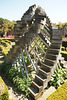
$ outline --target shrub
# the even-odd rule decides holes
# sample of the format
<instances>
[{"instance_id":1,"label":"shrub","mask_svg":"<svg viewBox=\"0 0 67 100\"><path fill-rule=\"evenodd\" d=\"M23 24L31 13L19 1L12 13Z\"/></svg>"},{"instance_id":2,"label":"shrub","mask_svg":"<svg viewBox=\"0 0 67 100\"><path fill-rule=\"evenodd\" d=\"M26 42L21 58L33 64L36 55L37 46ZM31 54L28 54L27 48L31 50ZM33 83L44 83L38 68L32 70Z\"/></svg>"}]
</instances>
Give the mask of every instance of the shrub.
<instances>
[{"instance_id":1,"label":"shrub","mask_svg":"<svg viewBox=\"0 0 67 100\"><path fill-rule=\"evenodd\" d=\"M67 82L65 82L62 86L57 89L54 93L49 96L46 100L67 100Z\"/></svg>"},{"instance_id":2,"label":"shrub","mask_svg":"<svg viewBox=\"0 0 67 100\"><path fill-rule=\"evenodd\" d=\"M9 100L9 94L8 89L1 77L0 78L0 100Z\"/></svg>"},{"instance_id":3,"label":"shrub","mask_svg":"<svg viewBox=\"0 0 67 100\"><path fill-rule=\"evenodd\" d=\"M65 60L67 61L67 52L65 51L61 51L61 53Z\"/></svg>"}]
</instances>

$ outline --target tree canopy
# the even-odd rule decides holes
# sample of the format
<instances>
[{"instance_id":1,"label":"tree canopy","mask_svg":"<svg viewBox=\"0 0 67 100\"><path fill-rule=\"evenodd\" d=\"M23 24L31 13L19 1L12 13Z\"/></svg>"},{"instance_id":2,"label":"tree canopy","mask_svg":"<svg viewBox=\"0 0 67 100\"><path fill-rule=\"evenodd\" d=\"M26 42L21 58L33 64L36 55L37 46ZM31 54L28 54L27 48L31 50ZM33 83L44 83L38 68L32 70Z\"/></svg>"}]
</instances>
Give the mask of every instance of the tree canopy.
<instances>
[{"instance_id":1,"label":"tree canopy","mask_svg":"<svg viewBox=\"0 0 67 100\"><path fill-rule=\"evenodd\" d=\"M60 29L67 26L67 23L63 23L59 22L57 25L59 29Z\"/></svg>"},{"instance_id":2,"label":"tree canopy","mask_svg":"<svg viewBox=\"0 0 67 100\"><path fill-rule=\"evenodd\" d=\"M14 30L14 24L17 22L13 21L10 21L6 19L0 18L0 32L3 32L1 31L5 32L6 31L7 32L13 30Z\"/></svg>"}]
</instances>

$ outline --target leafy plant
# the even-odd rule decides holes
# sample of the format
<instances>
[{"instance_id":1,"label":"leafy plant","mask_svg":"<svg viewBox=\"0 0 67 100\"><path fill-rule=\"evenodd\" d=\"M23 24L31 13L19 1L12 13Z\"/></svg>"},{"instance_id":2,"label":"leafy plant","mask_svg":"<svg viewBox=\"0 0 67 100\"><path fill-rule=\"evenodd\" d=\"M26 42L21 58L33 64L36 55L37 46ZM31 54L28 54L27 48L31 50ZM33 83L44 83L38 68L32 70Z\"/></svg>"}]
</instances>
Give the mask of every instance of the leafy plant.
<instances>
[{"instance_id":1,"label":"leafy plant","mask_svg":"<svg viewBox=\"0 0 67 100\"><path fill-rule=\"evenodd\" d=\"M0 71L5 73L9 79L13 81L13 82L17 88L18 90L23 91L25 92L27 97L29 97L29 93L28 88L31 84L33 79L31 75L29 73L29 77L28 79L25 75L23 78L21 70L19 73L18 70L18 69L11 66L7 64L3 63L0 65Z\"/></svg>"},{"instance_id":2,"label":"leafy plant","mask_svg":"<svg viewBox=\"0 0 67 100\"><path fill-rule=\"evenodd\" d=\"M31 84L32 82L32 77L29 78L25 77L23 79L18 76L17 76L13 78L13 81L15 85L18 89L19 90L23 91L27 94L25 95L29 97L29 93L28 88Z\"/></svg>"},{"instance_id":3,"label":"leafy plant","mask_svg":"<svg viewBox=\"0 0 67 100\"><path fill-rule=\"evenodd\" d=\"M59 67L57 67L59 68L55 70L53 75L52 76L50 81L49 84L55 86L57 88L63 84L67 78L67 69L66 69Z\"/></svg>"}]
</instances>

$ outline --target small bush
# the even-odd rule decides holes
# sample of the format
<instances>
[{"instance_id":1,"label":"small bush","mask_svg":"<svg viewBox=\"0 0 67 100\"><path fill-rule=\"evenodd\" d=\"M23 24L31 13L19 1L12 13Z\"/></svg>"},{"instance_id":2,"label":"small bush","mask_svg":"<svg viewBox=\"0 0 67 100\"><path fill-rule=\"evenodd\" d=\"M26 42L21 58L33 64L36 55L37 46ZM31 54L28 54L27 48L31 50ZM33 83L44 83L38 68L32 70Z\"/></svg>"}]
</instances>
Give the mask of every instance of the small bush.
<instances>
[{"instance_id":1,"label":"small bush","mask_svg":"<svg viewBox=\"0 0 67 100\"><path fill-rule=\"evenodd\" d=\"M49 96L46 100L67 100L67 82L65 82L62 86L57 89L54 93Z\"/></svg>"},{"instance_id":2,"label":"small bush","mask_svg":"<svg viewBox=\"0 0 67 100\"><path fill-rule=\"evenodd\" d=\"M1 77L0 78L0 100L9 100L9 94L8 89Z\"/></svg>"}]
</instances>

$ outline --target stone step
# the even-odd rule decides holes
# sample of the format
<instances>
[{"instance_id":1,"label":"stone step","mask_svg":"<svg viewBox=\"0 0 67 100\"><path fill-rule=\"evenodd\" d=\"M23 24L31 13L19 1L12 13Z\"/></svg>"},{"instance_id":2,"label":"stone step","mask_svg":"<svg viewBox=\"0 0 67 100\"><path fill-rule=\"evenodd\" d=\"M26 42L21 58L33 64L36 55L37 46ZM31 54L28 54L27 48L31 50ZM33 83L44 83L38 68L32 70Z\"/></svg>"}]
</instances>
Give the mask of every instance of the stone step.
<instances>
[{"instance_id":1,"label":"stone step","mask_svg":"<svg viewBox=\"0 0 67 100\"><path fill-rule=\"evenodd\" d=\"M41 68L42 69L46 72L48 72L46 73L50 72L51 68L51 66L49 66L43 63L44 62L39 62L39 64Z\"/></svg>"},{"instance_id":2,"label":"stone step","mask_svg":"<svg viewBox=\"0 0 67 100\"><path fill-rule=\"evenodd\" d=\"M58 55L60 51L59 49L49 48L47 52L47 53L55 55Z\"/></svg>"},{"instance_id":3,"label":"stone step","mask_svg":"<svg viewBox=\"0 0 67 100\"><path fill-rule=\"evenodd\" d=\"M62 41L60 40L52 39L51 42L54 43L62 43Z\"/></svg>"},{"instance_id":4,"label":"stone step","mask_svg":"<svg viewBox=\"0 0 67 100\"><path fill-rule=\"evenodd\" d=\"M47 52L46 57L47 59L56 60L57 59L57 55L49 54Z\"/></svg>"},{"instance_id":5,"label":"stone step","mask_svg":"<svg viewBox=\"0 0 67 100\"><path fill-rule=\"evenodd\" d=\"M52 36L52 39L61 39L62 41L62 37L60 35L54 36L56 35Z\"/></svg>"},{"instance_id":6,"label":"stone step","mask_svg":"<svg viewBox=\"0 0 67 100\"><path fill-rule=\"evenodd\" d=\"M39 83L37 81L33 81L32 84L36 90L37 88L39 93L42 91L43 87L41 83L37 84Z\"/></svg>"},{"instance_id":7,"label":"stone step","mask_svg":"<svg viewBox=\"0 0 67 100\"><path fill-rule=\"evenodd\" d=\"M58 49L60 49L61 45L60 43L56 44L58 43L52 43L49 48Z\"/></svg>"},{"instance_id":8,"label":"stone step","mask_svg":"<svg viewBox=\"0 0 67 100\"><path fill-rule=\"evenodd\" d=\"M38 73L45 76L47 79L48 73L39 68L39 72Z\"/></svg>"},{"instance_id":9,"label":"stone step","mask_svg":"<svg viewBox=\"0 0 67 100\"><path fill-rule=\"evenodd\" d=\"M35 100L39 97L39 93L41 93L41 92L43 88L43 87L47 87L47 80L45 76L44 75L40 75L39 72L35 77L35 79L32 83L32 84L28 89L31 95Z\"/></svg>"},{"instance_id":10,"label":"stone step","mask_svg":"<svg viewBox=\"0 0 67 100\"><path fill-rule=\"evenodd\" d=\"M36 74L35 79L35 80L40 81L40 82L42 85L43 87L45 82L46 84L47 78L44 76L46 75L38 74L40 73ZM45 86L46 86L46 85L45 84Z\"/></svg>"},{"instance_id":11,"label":"stone step","mask_svg":"<svg viewBox=\"0 0 67 100\"><path fill-rule=\"evenodd\" d=\"M45 59L44 64L45 64L49 66L54 66L55 61L49 59Z\"/></svg>"},{"instance_id":12,"label":"stone step","mask_svg":"<svg viewBox=\"0 0 67 100\"><path fill-rule=\"evenodd\" d=\"M50 80L51 72L46 72L42 69L39 69L39 73L46 76L48 82Z\"/></svg>"},{"instance_id":13,"label":"stone step","mask_svg":"<svg viewBox=\"0 0 67 100\"><path fill-rule=\"evenodd\" d=\"M31 86L28 88L28 89L30 93L30 94L34 99L35 100L37 99L39 94L38 90Z\"/></svg>"}]
</instances>

